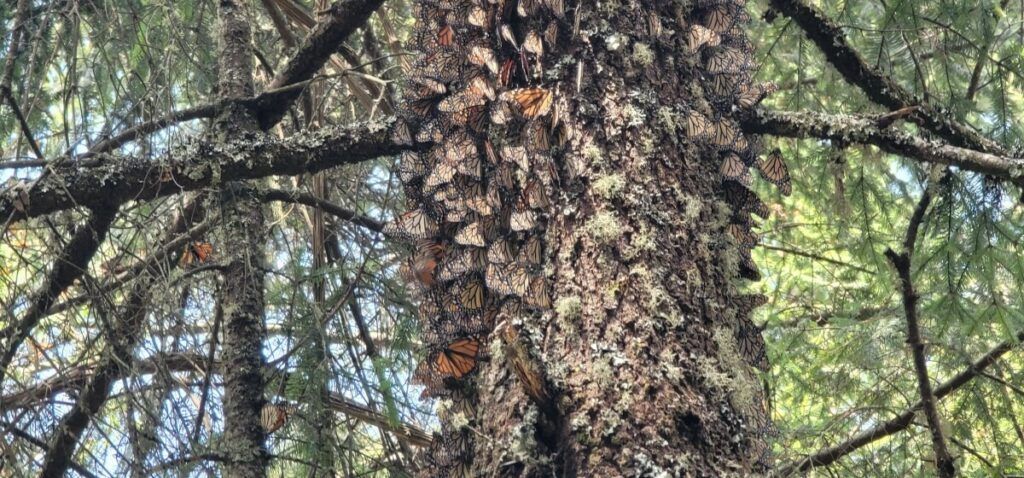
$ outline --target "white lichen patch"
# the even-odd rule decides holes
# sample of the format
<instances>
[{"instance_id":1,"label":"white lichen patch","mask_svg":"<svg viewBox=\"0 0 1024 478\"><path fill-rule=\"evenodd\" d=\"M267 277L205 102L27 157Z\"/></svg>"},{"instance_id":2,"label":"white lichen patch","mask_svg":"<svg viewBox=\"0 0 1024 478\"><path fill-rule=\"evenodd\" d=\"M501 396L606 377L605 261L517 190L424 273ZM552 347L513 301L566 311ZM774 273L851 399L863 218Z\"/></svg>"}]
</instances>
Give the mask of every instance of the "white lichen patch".
<instances>
[{"instance_id":1,"label":"white lichen patch","mask_svg":"<svg viewBox=\"0 0 1024 478\"><path fill-rule=\"evenodd\" d=\"M593 182L592 189L597 195L607 200L611 200L620 197L625 185L625 180L621 175L616 173L600 177Z\"/></svg>"},{"instance_id":2,"label":"white lichen patch","mask_svg":"<svg viewBox=\"0 0 1024 478\"><path fill-rule=\"evenodd\" d=\"M622 227L618 218L613 212L605 211L599 211L592 217L587 222L584 228L587 233L598 243L609 243L618 239L622 233Z\"/></svg>"}]
</instances>

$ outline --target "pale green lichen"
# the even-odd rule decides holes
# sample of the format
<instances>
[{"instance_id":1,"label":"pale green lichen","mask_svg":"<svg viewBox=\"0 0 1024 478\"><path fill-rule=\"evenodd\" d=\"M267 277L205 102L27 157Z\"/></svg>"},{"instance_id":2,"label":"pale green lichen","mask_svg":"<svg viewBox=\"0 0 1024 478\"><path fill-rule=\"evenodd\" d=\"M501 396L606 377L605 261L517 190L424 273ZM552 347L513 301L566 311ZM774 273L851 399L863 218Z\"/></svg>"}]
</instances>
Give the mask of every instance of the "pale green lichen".
<instances>
[{"instance_id":1,"label":"pale green lichen","mask_svg":"<svg viewBox=\"0 0 1024 478\"><path fill-rule=\"evenodd\" d=\"M633 56L637 63L642 66L649 66L654 62L655 56L654 51L647 45L639 42L634 44L633 49Z\"/></svg>"},{"instance_id":2,"label":"pale green lichen","mask_svg":"<svg viewBox=\"0 0 1024 478\"><path fill-rule=\"evenodd\" d=\"M678 198L682 204L681 217L685 223L689 223L698 218L700 214L703 204L700 198L681 192Z\"/></svg>"},{"instance_id":3,"label":"pale green lichen","mask_svg":"<svg viewBox=\"0 0 1024 478\"><path fill-rule=\"evenodd\" d=\"M625 185L625 181L621 174L610 174L612 175L603 176L594 181L593 185L593 189L595 193L605 199L610 200L619 197Z\"/></svg>"},{"instance_id":4,"label":"pale green lichen","mask_svg":"<svg viewBox=\"0 0 1024 478\"><path fill-rule=\"evenodd\" d=\"M580 298L576 296L567 296L558 298L554 305L555 312L560 319L568 321L577 319L581 316L582 308L582 302Z\"/></svg>"},{"instance_id":5,"label":"pale green lichen","mask_svg":"<svg viewBox=\"0 0 1024 478\"><path fill-rule=\"evenodd\" d=\"M584 146L582 151L585 159L594 165L604 164L605 154L601 147L593 143L589 143Z\"/></svg>"},{"instance_id":6,"label":"pale green lichen","mask_svg":"<svg viewBox=\"0 0 1024 478\"><path fill-rule=\"evenodd\" d=\"M591 235L596 242L603 243L609 243L619 238L622 233L622 228L618 219L614 213L606 211L599 211L585 224L585 231Z\"/></svg>"},{"instance_id":7,"label":"pale green lichen","mask_svg":"<svg viewBox=\"0 0 1024 478\"><path fill-rule=\"evenodd\" d=\"M670 131L675 131L677 127L676 118L676 114L671 107L666 106L662 106L657 109L656 115L659 123Z\"/></svg>"}]
</instances>

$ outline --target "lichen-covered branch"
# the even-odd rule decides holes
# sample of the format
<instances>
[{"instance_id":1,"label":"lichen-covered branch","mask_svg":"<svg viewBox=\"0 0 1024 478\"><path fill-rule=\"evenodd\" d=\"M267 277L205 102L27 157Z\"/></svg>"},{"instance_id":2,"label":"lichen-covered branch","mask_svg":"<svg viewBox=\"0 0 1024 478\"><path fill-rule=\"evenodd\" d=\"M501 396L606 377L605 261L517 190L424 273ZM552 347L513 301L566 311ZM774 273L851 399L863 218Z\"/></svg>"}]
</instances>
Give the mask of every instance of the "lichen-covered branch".
<instances>
[{"instance_id":1,"label":"lichen-covered branch","mask_svg":"<svg viewBox=\"0 0 1024 478\"><path fill-rule=\"evenodd\" d=\"M947 165L993 176L1018 183L1022 183L1021 175L1024 171L1024 159L1007 157L950 145L941 141L925 139L893 128L880 128L874 118L850 115L832 115L809 112L784 112L758 110L743 118L744 130L754 133L795 138L816 138L849 143L874 145L886 152L925 162Z\"/></svg>"},{"instance_id":2,"label":"lichen-covered branch","mask_svg":"<svg viewBox=\"0 0 1024 478\"><path fill-rule=\"evenodd\" d=\"M810 40L816 44L830 63L851 84L860 88L870 100L894 111L909 106L921 106L920 110L914 117L922 126L956 146L975 149L986 153L1005 156L1009 154L1007 150L970 127L952 119L944 112L923 102L892 79L870 66L846 39L841 28L825 16L821 11L802 0L771 0L770 4L780 12L792 18L804 31Z\"/></svg>"},{"instance_id":3,"label":"lichen-covered branch","mask_svg":"<svg viewBox=\"0 0 1024 478\"><path fill-rule=\"evenodd\" d=\"M106 154L97 155L100 164L93 168L79 168L73 162L57 168L30 190L24 183L0 193L0 216L20 220L78 207L107 207L132 201L147 200L213 186L229 181L260 178L275 175L292 175L320 171L346 164L352 164L397 154L404 149L388 139L387 130L390 120L307 132L282 140L266 135L257 135L234 137L221 144L210 141L197 141L173 150L156 162L141 158Z\"/></svg>"}]
</instances>

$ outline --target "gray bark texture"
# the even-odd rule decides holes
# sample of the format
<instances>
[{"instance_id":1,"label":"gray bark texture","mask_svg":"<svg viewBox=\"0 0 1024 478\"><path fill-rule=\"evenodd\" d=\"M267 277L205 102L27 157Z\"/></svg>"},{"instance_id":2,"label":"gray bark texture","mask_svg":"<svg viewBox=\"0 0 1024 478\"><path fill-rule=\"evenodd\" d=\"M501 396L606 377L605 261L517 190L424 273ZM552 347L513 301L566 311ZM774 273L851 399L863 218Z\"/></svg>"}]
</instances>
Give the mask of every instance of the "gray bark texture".
<instances>
[{"instance_id":1,"label":"gray bark texture","mask_svg":"<svg viewBox=\"0 0 1024 478\"><path fill-rule=\"evenodd\" d=\"M414 246L405 268L411 287L419 293L426 355L415 375L431 396L441 397L442 432L426 455L425 476L746 476L763 474L772 463L767 439L773 430L754 367L767 368L762 341L748 314L764 298L739 294L736 283L759 276L748 254L754 243L751 214L765 217L767 208L746 186L751 165L773 175L758 158L757 140L741 133L737 117L772 89L750 83L751 47L743 32L748 19L740 0L583 2L552 0L497 2L417 1L417 44L423 52L410 74L406 98L408 135L402 122L395 127L395 140L420 149L403 157L401 174L412 208L383 231ZM789 180L776 170L775 178L785 192Z\"/></svg>"},{"instance_id":2,"label":"gray bark texture","mask_svg":"<svg viewBox=\"0 0 1024 478\"><path fill-rule=\"evenodd\" d=\"M218 250L223 256L224 272L220 305L224 313L224 341L222 355L224 378L223 414L225 422L223 447L227 458L225 476L233 478L254 478L265 476L268 459L264 430L260 421L264 388L262 344L265 334L263 318L264 308L264 247L266 235L261 202L244 188L242 183L228 183L222 188L219 207L223 210L222 242ZM243 2L232 0L220 0L219 5L220 33L219 76L219 91L223 98L242 98L252 96L254 87L252 82L253 58L250 48L252 33ZM261 134L255 115L236 104L225 109L215 122L214 132L220 140L227 142L230 138Z\"/></svg>"}]
</instances>

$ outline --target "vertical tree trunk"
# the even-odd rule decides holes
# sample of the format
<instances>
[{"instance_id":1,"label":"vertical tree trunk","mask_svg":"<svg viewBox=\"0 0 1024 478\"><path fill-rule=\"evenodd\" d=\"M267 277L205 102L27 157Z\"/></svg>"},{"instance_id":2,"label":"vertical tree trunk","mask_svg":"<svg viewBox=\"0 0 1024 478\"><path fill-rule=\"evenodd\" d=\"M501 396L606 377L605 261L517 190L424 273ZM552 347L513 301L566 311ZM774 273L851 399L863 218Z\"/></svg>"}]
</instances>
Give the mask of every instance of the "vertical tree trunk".
<instances>
[{"instance_id":1,"label":"vertical tree trunk","mask_svg":"<svg viewBox=\"0 0 1024 478\"><path fill-rule=\"evenodd\" d=\"M390 235L418 243L406 271L421 292L421 319L429 351L416 376L432 395L445 398L441 437L427 455L428 476L714 476L761 474L771 462L764 437L770 429L760 384L750 366L767 367L761 339L748 314L763 298L738 294L736 281L758 276L749 256L751 212L764 216L764 205L746 188L757 153L755 140L741 135L733 112L757 103L771 87L750 85L750 46L742 30L748 19L739 0L580 2L556 0L476 1L419 0L417 42L424 53L411 74L407 99L412 133L396 127L396 141L422 144L422 153L405 155L401 173L414 209L386 229ZM481 300L474 295L480 283L486 287Z\"/></svg>"},{"instance_id":2,"label":"vertical tree trunk","mask_svg":"<svg viewBox=\"0 0 1024 478\"><path fill-rule=\"evenodd\" d=\"M222 190L220 207L223 213L222 242L218 250L222 255L224 266L223 294L220 298L225 318L222 360L224 364L224 389L223 404L225 424L224 446L227 457L226 477L254 478L266 475L268 456L264 441L265 435L260 421L264 389L262 345L265 334L263 319L264 307L264 258L265 228L261 202L230 182ZM251 28L245 15L244 2L236 0L220 0L219 5L221 44L219 55L219 92L222 98L243 98L253 96L251 37ZM254 116L238 104L228 106L217 120L214 130L221 140L261 134Z\"/></svg>"}]
</instances>

